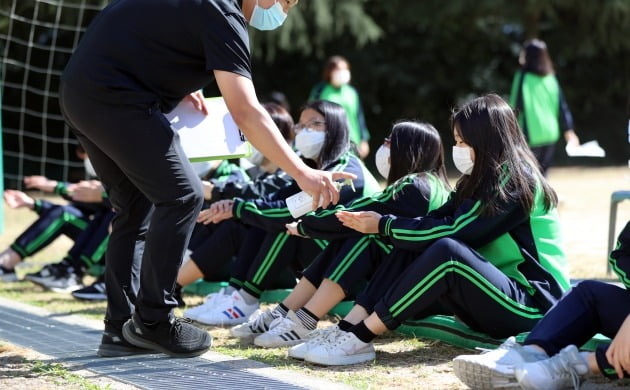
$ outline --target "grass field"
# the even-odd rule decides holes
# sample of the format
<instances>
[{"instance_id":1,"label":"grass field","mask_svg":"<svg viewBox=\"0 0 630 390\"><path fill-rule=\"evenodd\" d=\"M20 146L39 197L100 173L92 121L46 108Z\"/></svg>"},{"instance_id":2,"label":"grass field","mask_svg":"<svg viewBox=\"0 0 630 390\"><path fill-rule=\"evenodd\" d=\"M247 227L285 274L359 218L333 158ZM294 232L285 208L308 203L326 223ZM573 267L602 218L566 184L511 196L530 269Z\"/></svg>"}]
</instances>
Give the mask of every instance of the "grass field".
<instances>
[{"instance_id":1,"label":"grass field","mask_svg":"<svg viewBox=\"0 0 630 390\"><path fill-rule=\"evenodd\" d=\"M437 342L415 339L390 332L377 340L377 361L351 367L325 368L297 363L286 358L286 351L278 349L264 350L240 345L234 340L227 337L227 328L208 327L214 338L216 351L234 356L240 356L264 362L281 369L292 370L346 384L359 389L382 389L386 388L415 389L461 389L465 388L452 373L450 362L453 357L467 351ZM549 179L561 199L559 208L566 251L571 265L571 277L575 279L594 278L613 281L614 276L606 274L607 247L610 195L615 190L630 189L630 170L626 167L602 167L598 168L555 168L551 170ZM45 292L26 282L0 284L0 295L5 297L40 306L52 311L84 315L94 318L102 318L104 311L104 303L82 303L74 300L68 295ZM23 210L9 210L5 209L5 230L0 236L0 246L5 247L26 227L35 219L34 213ZM71 241L63 237L19 267L19 273L38 268L42 263L60 260L70 246ZM630 202L620 203L615 230L617 234L630 218ZM26 384L15 377L16 383L1 380L7 373L0 368L0 386L4 388L22 388ZM619 386L598 380L582 388L592 389L609 388ZM186 297L189 304L196 304L202 302L202 297ZM0 362L3 356L0 348Z\"/></svg>"}]
</instances>

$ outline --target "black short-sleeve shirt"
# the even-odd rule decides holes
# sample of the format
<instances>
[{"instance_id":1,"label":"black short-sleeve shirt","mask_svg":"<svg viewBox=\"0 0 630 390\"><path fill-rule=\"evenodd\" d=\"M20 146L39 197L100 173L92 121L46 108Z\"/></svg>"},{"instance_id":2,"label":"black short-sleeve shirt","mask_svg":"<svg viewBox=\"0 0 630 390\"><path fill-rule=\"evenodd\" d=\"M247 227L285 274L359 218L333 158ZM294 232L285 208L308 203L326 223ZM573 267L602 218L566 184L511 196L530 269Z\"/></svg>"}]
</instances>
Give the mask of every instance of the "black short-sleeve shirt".
<instances>
[{"instance_id":1,"label":"black short-sleeve shirt","mask_svg":"<svg viewBox=\"0 0 630 390\"><path fill-rule=\"evenodd\" d=\"M89 27L72 56L62 76L63 83L103 101L118 104L159 105L164 112L170 111L184 96L205 86L213 80L213 70L221 70L235 73L251 79L251 69L247 23L243 16L239 0L115 0L98 14Z\"/></svg>"}]
</instances>

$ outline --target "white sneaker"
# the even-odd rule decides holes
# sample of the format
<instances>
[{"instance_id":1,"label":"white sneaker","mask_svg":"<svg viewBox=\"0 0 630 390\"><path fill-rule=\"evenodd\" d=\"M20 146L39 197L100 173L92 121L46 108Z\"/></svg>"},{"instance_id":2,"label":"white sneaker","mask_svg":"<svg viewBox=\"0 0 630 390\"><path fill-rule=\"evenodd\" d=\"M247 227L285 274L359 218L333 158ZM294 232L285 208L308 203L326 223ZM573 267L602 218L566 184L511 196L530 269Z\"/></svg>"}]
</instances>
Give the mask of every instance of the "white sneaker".
<instances>
[{"instance_id":1,"label":"white sneaker","mask_svg":"<svg viewBox=\"0 0 630 390\"><path fill-rule=\"evenodd\" d=\"M218 292L209 294L207 295L203 304L185 310L183 314L184 316L193 320L197 320L198 315L203 312L207 311L215 305L215 302L219 302L217 301L228 297L230 296L225 294L225 288L221 288Z\"/></svg>"},{"instance_id":2,"label":"white sneaker","mask_svg":"<svg viewBox=\"0 0 630 390\"><path fill-rule=\"evenodd\" d=\"M306 354L310 350L320 345L326 341L330 337L336 337L336 333L339 331L339 327L336 325L325 328L315 329L305 336L308 340L292 347L288 351L288 356L292 358L300 360L304 360Z\"/></svg>"},{"instance_id":3,"label":"white sneaker","mask_svg":"<svg viewBox=\"0 0 630 390\"><path fill-rule=\"evenodd\" d=\"M351 332L338 331L334 337L330 337L318 346L309 350L304 356L304 360L308 362L329 366L336 365L350 365L370 361L375 359L375 351L373 343L366 343L360 340Z\"/></svg>"},{"instance_id":4,"label":"white sneaker","mask_svg":"<svg viewBox=\"0 0 630 390\"><path fill-rule=\"evenodd\" d=\"M202 312L197 315L196 321L208 325L236 325L246 322L249 316L253 314L259 307L259 302L249 305L248 305L238 291L234 291L231 295L215 300L213 307L209 308L209 310Z\"/></svg>"},{"instance_id":5,"label":"white sneaker","mask_svg":"<svg viewBox=\"0 0 630 390\"><path fill-rule=\"evenodd\" d=\"M269 330L258 336L254 340L255 345L267 348L289 347L303 342L311 331L305 327L295 313L291 310L289 310L286 317L277 318L269 325Z\"/></svg>"},{"instance_id":6,"label":"white sneaker","mask_svg":"<svg viewBox=\"0 0 630 390\"><path fill-rule=\"evenodd\" d=\"M588 365L579 352L576 346L570 345L563 349L557 354L548 359L523 364L515 368L515 375L518 382L522 389L535 389L550 390L570 388L578 389L580 385L581 377L586 375L589 371Z\"/></svg>"},{"instance_id":7,"label":"white sneaker","mask_svg":"<svg viewBox=\"0 0 630 390\"><path fill-rule=\"evenodd\" d=\"M264 311L258 310L251 315L246 323L234 326L230 330L230 334L234 337L240 338L242 342L249 343L253 342L254 338L259 335L260 335L269 330L271 323L277 318L275 313L270 309Z\"/></svg>"},{"instance_id":8,"label":"white sneaker","mask_svg":"<svg viewBox=\"0 0 630 390\"><path fill-rule=\"evenodd\" d=\"M510 337L496 349L475 355L461 355L456 357L453 361L453 367L455 375L465 384L474 389L490 389L506 387L518 387L514 373L515 366L525 363L544 359L544 354L538 355L523 349L523 347L517 343L515 337Z\"/></svg>"}]
</instances>

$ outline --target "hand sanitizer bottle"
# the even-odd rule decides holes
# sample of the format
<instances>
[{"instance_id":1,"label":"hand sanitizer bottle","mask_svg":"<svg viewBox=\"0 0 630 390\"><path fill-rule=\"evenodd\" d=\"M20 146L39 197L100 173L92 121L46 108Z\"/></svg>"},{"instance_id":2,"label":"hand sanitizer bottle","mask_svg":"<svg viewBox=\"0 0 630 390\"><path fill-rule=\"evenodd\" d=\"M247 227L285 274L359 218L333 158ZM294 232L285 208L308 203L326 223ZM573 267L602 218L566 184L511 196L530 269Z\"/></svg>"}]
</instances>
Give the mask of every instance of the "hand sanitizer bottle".
<instances>
[{"instance_id":1,"label":"hand sanitizer bottle","mask_svg":"<svg viewBox=\"0 0 630 390\"><path fill-rule=\"evenodd\" d=\"M286 199L286 203L287 207L293 218L298 218L307 213L313 211L313 200L312 196L305 192L303 191L298 193L291 196ZM346 179L341 182L334 182L339 191L344 185L350 185L353 191L355 191L353 183L351 179ZM322 203L321 197L319 207Z\"/></svg>"}]
</instances>

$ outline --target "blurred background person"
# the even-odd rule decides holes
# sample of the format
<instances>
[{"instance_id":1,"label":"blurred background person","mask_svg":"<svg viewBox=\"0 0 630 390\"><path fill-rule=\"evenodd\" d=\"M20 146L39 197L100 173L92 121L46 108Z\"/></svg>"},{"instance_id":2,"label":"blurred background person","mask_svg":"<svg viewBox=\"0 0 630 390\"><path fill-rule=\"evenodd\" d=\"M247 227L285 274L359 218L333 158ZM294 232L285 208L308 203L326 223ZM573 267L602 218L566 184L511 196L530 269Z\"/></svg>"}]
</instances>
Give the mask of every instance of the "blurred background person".
<instances>
[{"instance_id":1,"label":"blurred background person","mask_svg":"<svg viewBox=\"0 0 630 390\"><path fill-rule=\"evenodd\" d=\"M351 79L350 66L349 62L342 56L335 55L329 58L325 64L321 81L312 88L308 101L321 100L327 100L340 104L345 110L349 121L350 139L356 146L361 159L365 159L369 153L369 143L370 135L366 125L363 110L358 93L349 83Z\"/></svg>"},{"instance_id":2,"label":"blurred background person","mask_svg":"<svg viewBox=\"0 0 630 390\"><path fill-rule=\"evenodd\" d=\"M567 145L578 146L580 142L573 129L573 118L555 74L553 65L545 43L541 40L534 39L525 42L519 57L520 68L516 73L513 80L510 97L510 105L516 109L521 128L535 157L540 165L541 171L545 176L553 161L556 145L562 130Z\"/></svg>"}]
</instances>

